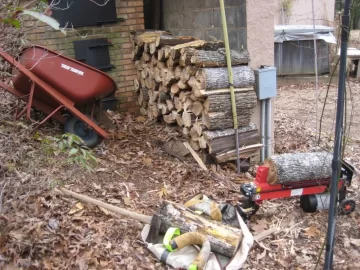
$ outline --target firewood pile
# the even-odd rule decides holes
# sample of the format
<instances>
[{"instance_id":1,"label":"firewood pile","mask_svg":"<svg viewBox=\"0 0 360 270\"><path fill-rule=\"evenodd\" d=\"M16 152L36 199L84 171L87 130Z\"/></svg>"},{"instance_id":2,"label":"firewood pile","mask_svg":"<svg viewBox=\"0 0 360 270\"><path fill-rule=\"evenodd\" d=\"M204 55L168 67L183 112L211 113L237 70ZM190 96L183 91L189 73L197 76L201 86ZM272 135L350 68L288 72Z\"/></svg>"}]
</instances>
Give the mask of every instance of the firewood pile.
<instances>
[{"instance_id":1,"label":"firewood pile","mask_svg":"<svg viewBox=\"0 0 360 270\"><path fill-rule=\"evenodd\" d=\"M132 34L133 56L137 72L137 78L134 82L135 89L138 93L138 102L141 107L139 111L150 119L162 118L167 124L177 125L182 129L182 133L187 137L192 148L197 151L203 149L202 153L210 154L219 163L235 159L235 132L233 128L233 120L224 42L209 42L195 39L188 36L173 36L169 33L162 31L151 31ZM249 55L246 50L238 51L232 50L231 53L238 120L240 130L239 134L241 149L241 157L246 158L256 155L260 147L257 127L249 121L257 102L254 86L255 79L253 70L247 66Z\"/></svg>"}]
</instances>

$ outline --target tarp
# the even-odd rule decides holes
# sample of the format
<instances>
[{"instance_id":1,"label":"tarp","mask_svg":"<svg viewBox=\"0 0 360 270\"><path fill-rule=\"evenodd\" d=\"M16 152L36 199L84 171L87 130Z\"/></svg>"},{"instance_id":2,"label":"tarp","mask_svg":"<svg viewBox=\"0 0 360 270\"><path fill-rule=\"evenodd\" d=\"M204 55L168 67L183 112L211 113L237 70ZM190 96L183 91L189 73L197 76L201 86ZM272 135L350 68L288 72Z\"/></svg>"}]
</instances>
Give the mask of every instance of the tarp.
<instances>
[{"instance_id":1,"label":"tarp","mask_svg":"<svg viewBox=\"0 0 360 270\"><path fill-rule=\"evenodd\" d=\"M313 25L276 25L274 29L274 41L277 43L282 43L285 41L313 40L314 36ZM336 44L336 39L333 34L334 28L326 26L316 25L315 27L316 39L324 40L325 42L330 43Z\"/></svg>"}]
</instances>

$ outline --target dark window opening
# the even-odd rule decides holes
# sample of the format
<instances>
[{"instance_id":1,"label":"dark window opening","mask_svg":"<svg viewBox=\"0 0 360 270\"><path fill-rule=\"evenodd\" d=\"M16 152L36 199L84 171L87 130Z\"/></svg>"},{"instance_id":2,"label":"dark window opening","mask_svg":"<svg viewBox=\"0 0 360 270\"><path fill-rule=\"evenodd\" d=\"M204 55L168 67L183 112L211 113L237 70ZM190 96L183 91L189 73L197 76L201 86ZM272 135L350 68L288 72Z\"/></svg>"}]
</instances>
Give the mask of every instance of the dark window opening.
<instances>
[{"instance_id":1,"label":"dark window opening","mask_svg":"<svg viewBox=\"0 0 360 270\"><path fill-rule=\"evenodd\" d=\"M86 0L55 0L57 1L48 0L49 4L52 4L51 9L52 17L56 19L60 23L60 27L72 28L86 26L95 26L104 24L109 23L114 23L118 21L116 11L115 0L98 0L94 1Z\"/></svg>"},{"instance_id":2,"label":"dark window opening","mask_svg":"<svg viewBox=\"0 0 360 270\"><path fill-rule=\"evenodd\" d=\"M110 64L109 48L112 44L105 39L89 39L91 40L86 40L74 41L75 55L75 59L86 64L95 68L104 71L108 71L115 67Z\"/></svg>"},{"instance_id":3,"label":"dark window opening","mask_svg":"<svg viewBox=\"0 0 360 270\"><path fill-rule=\"evenodd\" d=\"M160 30L162 29L162 9L161 11L162 4L162 0L144 0L144 13L145 29L149 29Z\"/></svg>"}]
</instances>

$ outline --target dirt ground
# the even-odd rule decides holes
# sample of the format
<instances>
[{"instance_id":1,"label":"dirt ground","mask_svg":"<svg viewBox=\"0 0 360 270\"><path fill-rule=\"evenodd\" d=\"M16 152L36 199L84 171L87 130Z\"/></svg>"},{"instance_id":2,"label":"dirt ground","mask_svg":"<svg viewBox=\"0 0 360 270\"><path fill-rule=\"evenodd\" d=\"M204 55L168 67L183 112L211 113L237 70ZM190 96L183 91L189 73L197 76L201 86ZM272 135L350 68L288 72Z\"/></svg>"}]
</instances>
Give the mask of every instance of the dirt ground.
<instances>
[{"instance_id":1,"label":"dirt ground","mask_svg":"<svg viewBox=\"0 0 360 270\"><path fill-rule=\"evenodd\" d=\"M61 127L51 122L36 133L30 133L31 125L25 121L12 122L15 100L0 92L0 183L0 269L171 269L155 259L140 240L141 223L112 214L105 210L62 196L53 187L59 184L69 189L136 212L152 215L164 199L182 203L201 192L220 202L234 203L240 198L239 183L248 181L244 175L238 176L234 173L235 165L209 166L209 172L202 171L192 157L188 157L183 163L160 150L159 141L163 142L172 138L182 140L181 135L174 129L158 123L148 122L142 117L124 114L111 114L116 127L111 133L111 139L103 142L93 152L99 160L93 173L69 162L67 154L59 152L50 139L61 135ZM313 269L321 251L326 232L327 212L307 214L300 209L298 199L288 200L277 200L265 202L249 225L254 235L275 226L279 231L253 246L244 269ZM305 151L317 149L314 112L309 113L314 99L314 84L279 88L279 97L276 102L275 150L279 153L294 151ZM358 208L351 216L340 216L337 226L335 258L335 269L360 269L359 249L360 243L359 222L360 212ZM349 81L354 99L354 111L346 155L347 159L359 168L359 111L356 106L359 101L360 83ZM332 145L331 131L335 100L335 87L331 87L323 125L323 135L319 146L324 149L330 149ZM359 202L357 177L348 192ZM321 101L327 87L321 84ZM320 265L324 262L320 255Z\"/></svg>"}]
</instances>

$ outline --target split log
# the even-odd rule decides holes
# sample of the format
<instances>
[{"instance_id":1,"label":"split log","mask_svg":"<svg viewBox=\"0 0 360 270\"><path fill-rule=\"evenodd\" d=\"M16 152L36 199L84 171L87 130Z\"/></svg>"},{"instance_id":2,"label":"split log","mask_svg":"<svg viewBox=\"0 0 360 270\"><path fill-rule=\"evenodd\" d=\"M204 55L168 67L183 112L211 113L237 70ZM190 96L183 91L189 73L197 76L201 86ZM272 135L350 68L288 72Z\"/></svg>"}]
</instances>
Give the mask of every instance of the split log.
<instances>
[{"instance_id":1,"label":"split log","mask_svg":"<svg viewBox=\"0 0 360 270\"><path fill-rule=\"evenodd\" d=\"M203 68L198 70L195 76L200 83L199 89L213 90L227 88L229 87L228 71L227 68L219 67L221 68ZM234 88L246 88L253 87L255 80L254 72L250 67L246 66L235 66L233 68Z\"/></svg>"},{"instance_id":2,"label":"split log","mask_svg":"<svg viewBox=\"0 0 360 270\"><path fill-rule=\"evenodd\" d=\"M196 50L191 58L191 64L192 64L199 67L223 67L227 66L225 49L220 48L216 51L212 51ZM233 66L246 64L250 61L250 57L248 51L244 50L240 52L239 51L231 50L231 63Z\"/></svg>"},{"instance_id":3,"label":"split log","mask_svg":"<svg viewBox=\"0 0 360 270\"><path fill-rule=\"evenodd\" d=\"M212 131L206 130L208 131L203 131L203 135L209 148L209 153L214 154L231 150L236 148L236 145L234 137L235 135L235 131L232 127L231 129L219 130ZM256 144L260 142L260 137L256 125L251 123L249 126L243 127L238 130L239 135L238 138L240 146L247 146L252 144Z\"/></svg>"},{"instance_id":4,"label":"split log","mask_svg":"<svg viewBox=\"0 0 360 270\"><path fill-rule=\"evenodd\" d=\"M175 45L187 43L196 39L190 36L178 36L164 35L160 35L156 38L155 45L156 43L156 47L167 45L173 46Z\"/></svg>"},{"instance_id":5,"label":"split log","mask_svg":"<svg viewBox=\"0 0 360 270\"><path fill-rule=\"evenodd\" d=\"M151 55L148 53L144 51L142 55L142 59L146 62L149 62L151 59Z\"/></svg>"},{"instance_id":6,"label":"split log","mask_svg":"<svg viewBox=\"0 0 360 270\"><path fill-rule=\"evenodd\" d=\"M180 101L184 103L189 96L190 98L191 92L189 92L181 91L179 95L179 97Z\"/></svg>"},{"instance_id":7,"label":"split log","mask_svg":"<svg viewBox=\"0 0 360 270\"><path fill-rule=\"evenodd\" d=\"M150 54L154 54L155 53L157 48L155 42L151 43L149 45L149 50Z\"/></svg>"},{"instance_id":8,"label":"split log","mask_svg":"<svg viewBox=\"0 0 360 270\"><path fill-rule=\"evenodd\" d=\"M200 146L198 142L196 141L190 140L189 143L192 149L196 151L199 151L200 150Z\"/></svg>"},{"instance_id":9,"label":"split log","mask_svg":"<svg viewBox=\"0 0 360 270\"><path fill-rule=\"evenodd\" d=\"M169 110L166 103L161 102L157 104L157 106L162 115L168 114L169 112Z\"/></svg>"},{"instance_id":10,"label":"split log","mask_svg":"<svg viewBox=\"0 0 360 270\"><path fill-rule=\"evenodd\" d=\"M175 96L174 99L174 104L177 111L180 112L183 110L183 102L181 102L179 97L177 96Z\"/></svg>"},{"instance_id":11,"label":"split log","mask_svg":"<svg viewBox=\"0 0 360 270\"><path fill-rule=\"evenodd\" d=\"M191 140L195 141L199 141L198 140L200 136L199 135L194 127L195 126L191 127L190 132Z\"/></svg>"},{"instance_id":12,"label":"split log","mask_svg":"<svg viewBox=\"0 0 360 270\"><path fill-rule=\"evenodd\" d=\"M179 62L179 64L183 66L184 67L190 65L191 65L191 59L196 50L192 48L183 48L181 51L181 56Z\"/></svg>"},{"instance_id":13,"label":"split log","mask_svg":"<svg viewBox=\"0 0 360 270\"><path fill-rule=\"evenodd\" d=\"M163 115L163 117L164 121L168 124L172 124L176 123L176 120L172 119L172 115L170 114L165 114L167 115Z\"/></svg>"},{"instance_id":14,"label":"split log","mask_svg":"<svg viewBox=\"0 0 360 270\"><path fill-rule=\"evenodd\" d=\"M190 128L188 127L184 127L183 129L183 133L186 137L187 136L190 134Z\"/></svg>"},{"instance_id":15,"label":"split log","mask_svg":"<svg viewBox=\"0 0 360 270\"><path fill-rule=\"evenodd\" d=\"M163 91L159 92L161 91L158 92L159 94L158 100L162 102L166 102L169 98L170 100L170 96L169 93Z\"/></svg>"},{"instance_id":16,"label":"split log","mask_svg":"<svg viewBox=\"0 0 360 270\"><path fill-rule=\"evenodd\" d=\"M182 119L182 114L178 113L176 117L176 121L179 127L180 125L180 127L184 126ZM188 135L187 133L186 135Z\"/></svg>"},{"instance_id":17,"label":"split log","mask_svg":"<svg viewBox=\"0 0 360 270\"><path fill-rule=\"evenodd\" d=\"M194 121L195 123L196 118L194 114L190 113L191 112L184 111L182 114L182 119L185 127L191 127L193 123Z\"/></svg>"},{"instance_id":18,"label":"split log","mask_svg":"<svg viewBox=\"0 0 360 270\"><path fill-rule=\"evenodd\" d=\"M194 130L195 130L198 135L198 137L202 136L202 135L204 128L203 123L202 125L201 121L196 121L193 125Z\"/></svg>"},{"instance_id":19,"label":"split log","mask_svg":"<svg viewBox=\"0 0 360 270\"><path fill-rule=\"evenodd\" d=\"M174 59L171 57L169 57L166 62L167 67L174 67L178 65L179 63L179 59Z\"/></svg>"},{"instance_id":20,"label":"split log","mask_svg":"<svg viewBox=\"0 0 360 270\"><path fill-rule=\"evenodd\" d=\"M184 110L190 112L192 112L192 108L193 102L190 98L187 98L183 105Z\"/></svg>"},{"instance_id":21,"label":"split log","mask_svg":"<svg viewBox=\"0 0 360 270\"><path fill-rule=\"evenodd\" d=\"M240 148L239 147L240 158L245 159L255 156L259 153L257 152L264 146L261 144L257 144L255 145L251 145ZM226 152L222 153L219 153L215 155L215 159L217 163L223 163L229 161L236 160L237 156L236 151L236 149Z\"/></svg>"},{"instance_id":22,"label":"split log","mask_svg":"<svg viewBox=\"0 0 360 270\"><path fill-rule=\"evenodd\" d=\"M139 95L138 100L139 105L145 107L146 109L148 102L149 98L149 94L148 92L149 90L145 88L142 88L140 91Z\"/></svg>"},{"instance_id":23,"label":"split log","mask_svg":"<svg viewBox=\"0 0 360 270\"><path fill-rule=\"evenodd\" d=\"M270 184L275 184L279 183L283 184L291 182L295 182L307 180L315 180L331 178L332 172L331 166L333 155L327 152L313 152L311 153L291 153L271 156L269 159L265 160L264 165L269 167L269 171L267 181Z\"/></svg>"},{"instance_id":24,"label":"split log","mask_svg":"<svg viewBox=\"0 0 360 270\"><path fill-rule=\"evenodd\" d=\"M206 141L203 136L202 136L198 138L199 147L202 149L206 149L207 147Z\"/></svg>"},{"instance_id":25,"label":"split log","mask_svg":"<svg viewBox=\"0 0 360 270\"><path fill-rule=\"evenodd\" d=\"M203 105L203 103L199 101L194 101L196 102L193 102L191 109L193 113L197 116L200 116L201 115L204 108Z\"/></svg>"},{"instance_id":26,"label":"split log","mask_svg":"<svg viewBox=\"0 0 360 270\"><path fill-rule=\"evenodd\" d=\"M177 84L179 88L183 90L187 90L191 88L190 87L187 83L185 83L181 80L179 80Z\"/></svg>"},{"instance_id":27,"label":"split log","mask_svg":"<svg viewBox=\"0 0 360 270\"><path fill-rule=\"evenodd\" d=\"M180 92L180 89L177 83L175 83L171 85L171 91L170 89L171 93L176 94Z\"/></svg>"},{"instance_id":28,"label":"split log","mask_svg":"<svg viewBox=\"0 0 360 270\"><path fill-rule=\"evenodd\" d=\"M134 87L135 91L138 91L140 88L140 84L138 79L134 79Z\"/></svg>"},{"instance_id":29,"label":"split log","mask_svg":"<svg viewBox=\"0 0 360 270\"><path fill-rule=\"evenodd\" d=\"M175 78L178 80L180 79L183 69L181 66L177 66L174 71Z\"/></svg>"},{"instance_id":30,"label":"split log","mask_svg":"<svg viewBox=\"0 0 360 270\"><path fill-rule=\"evenodd\" d=\"M171 99L167 99L166 102L167 106L170 112L171 111L174 109L174 103Z\"/></svg>"},{"instance_id":31,"label":"split log","mask_svg":"<svg viewBox=\"0 0 360 270\"><path fill-rule=\"evenodd\" d=\"M143 107L140 107L140 114L144 116L147 116L148 110L147 112L147 108Z\"/></svg>"}]
</instances>

